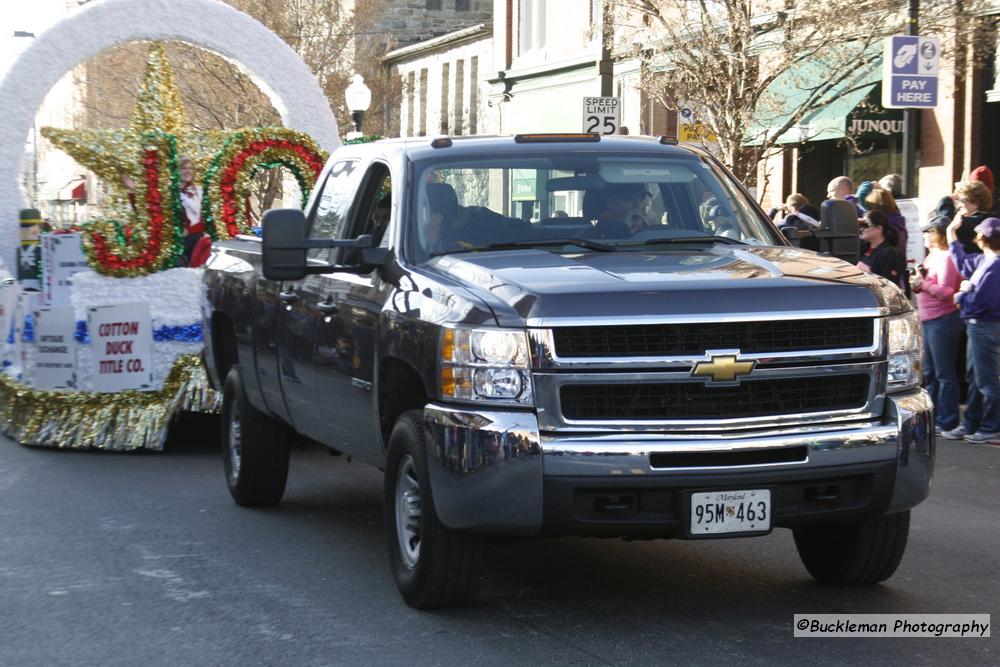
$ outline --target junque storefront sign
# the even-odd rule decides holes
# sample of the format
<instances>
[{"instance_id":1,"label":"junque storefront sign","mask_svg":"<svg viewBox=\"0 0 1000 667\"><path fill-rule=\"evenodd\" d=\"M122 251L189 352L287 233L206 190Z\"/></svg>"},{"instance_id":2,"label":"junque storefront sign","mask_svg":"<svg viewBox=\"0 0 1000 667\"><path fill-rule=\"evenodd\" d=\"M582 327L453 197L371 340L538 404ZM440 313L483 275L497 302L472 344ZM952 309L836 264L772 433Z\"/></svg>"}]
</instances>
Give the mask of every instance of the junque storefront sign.
<instances>
[{"instance_id":1,"label":"junque storefront sign","mask_svg":"<svg viewBox=\"0 0 1000 667\"><path fill-rule=\"evenodd\" d=\"M888 136L902 133L904 129L904 122L902 118L897 119L863 116L861 117L852 117L847 130L850 135L858 137L869 137L875 135Z\"/></svg>"}]
</instances>

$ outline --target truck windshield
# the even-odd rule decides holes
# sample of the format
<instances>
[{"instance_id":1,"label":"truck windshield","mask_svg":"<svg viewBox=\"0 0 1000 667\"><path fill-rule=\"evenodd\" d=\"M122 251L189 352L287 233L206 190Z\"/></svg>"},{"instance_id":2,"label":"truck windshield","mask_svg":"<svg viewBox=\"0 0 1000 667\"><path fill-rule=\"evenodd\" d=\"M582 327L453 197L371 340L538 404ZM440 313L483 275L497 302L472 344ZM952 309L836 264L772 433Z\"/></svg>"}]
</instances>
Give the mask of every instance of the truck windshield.
<instances>
[{"instance_id":1,"label":"truck windshield","mask_svg":"<svg viewBox=\"0 0 1000 667\"><path fill-rule=\"evenodd\" d=\"M725 172L695 156L654 157L647 155L577 153L565 156L527 157L505 156L479 160L433 163L418 171L414 214L408 242L410 259L421 262L442 254L536 247L554 252L578 253L585 252L674 251L687 245L726 244L771 245L784 243Z\"/></svg>"}]
</instances>

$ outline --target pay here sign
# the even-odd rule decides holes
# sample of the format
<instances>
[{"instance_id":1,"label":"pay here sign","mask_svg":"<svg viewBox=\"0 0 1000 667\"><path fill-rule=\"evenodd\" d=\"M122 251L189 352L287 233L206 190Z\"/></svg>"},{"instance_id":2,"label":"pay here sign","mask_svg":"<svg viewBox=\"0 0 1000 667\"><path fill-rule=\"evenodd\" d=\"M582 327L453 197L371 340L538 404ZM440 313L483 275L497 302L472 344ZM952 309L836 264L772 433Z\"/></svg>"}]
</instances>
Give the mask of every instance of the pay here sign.
<instances>
[{"instance_id":1,"label":"pay here sign","mask_svg":"<svg viewBox=\"0 0 1000 667\"><path fill-rule=\"evenodd\" d=\"M88 308L88 331L93 362L94 390L98 392L114 392L132 389L153 391L152 326L148 303L136 303Z\"/></svg>"},{"instance_id":2,"label":"pay here sign","mask_svg":"<svg viewBox=\"0 0 1000 667\"><path fill-rule=\"evenodd\" d=\"M883 88L882 103L885 108L934 108L938 102L938 80L940 49L940 43L936 37L922 36L891 36L884 41L883 66Z\"/></svg>"}]
</instances>

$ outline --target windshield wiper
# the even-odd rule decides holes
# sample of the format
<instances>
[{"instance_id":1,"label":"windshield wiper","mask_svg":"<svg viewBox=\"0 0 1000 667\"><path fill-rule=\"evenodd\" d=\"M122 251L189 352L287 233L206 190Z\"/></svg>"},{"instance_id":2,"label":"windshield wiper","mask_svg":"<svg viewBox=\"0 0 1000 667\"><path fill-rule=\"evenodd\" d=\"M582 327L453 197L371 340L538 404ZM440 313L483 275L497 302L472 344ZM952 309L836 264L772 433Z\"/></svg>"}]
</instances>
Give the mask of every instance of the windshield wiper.
<instances>
[{"instance_id":1,"label":"windshield wiper","mask_svg":"<svg viewBox=\"0 0 1000 667\"><path fill-rule=\"evenodd\" d=\"M727 237L721 236L694 236L692 237L655 238L632 244L627 244L630 246L649 245L672 244L695 243L716 243L742 245L748 245L741 241Z\"/></svg>"},{"instance_id":2,"label":"windshield wiper","mask_svg":"<svg viewBox=\"0 0 1000 667\"><path fill-rule=\"evenodd\" d=\"M614 246L586 239L576 238L562 238L558 239L550 239L528 240L494 243L482 246L475 246L431 253L431 257L448 254L496 250L539 247L552 247L568 245L573 245L598 252L615 252L619 249Z\"/></svg>"}]
</instances>

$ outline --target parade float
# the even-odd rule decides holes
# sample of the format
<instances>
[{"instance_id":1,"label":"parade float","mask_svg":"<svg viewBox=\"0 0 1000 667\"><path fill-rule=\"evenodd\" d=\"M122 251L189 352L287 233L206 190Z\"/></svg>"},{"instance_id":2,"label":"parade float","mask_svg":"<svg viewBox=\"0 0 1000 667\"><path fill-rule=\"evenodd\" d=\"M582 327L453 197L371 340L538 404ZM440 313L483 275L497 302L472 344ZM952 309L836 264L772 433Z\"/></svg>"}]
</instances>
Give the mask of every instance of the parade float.
<instances>
[{"instance_id":1,"label":"parade float","mask_svg":"<svg viewBox=\"0 0 1000 667\"><path fill-rule=\"evenodd\" d=\"M0 286L0 332L6 332L0 377L0 424L5 435L25 445L118 450L162 449L171 421L183 411L215 412L220 399L209 383L202 361L202 270L184 267L182 257L185 214L181 204L179 162L183 155L194 162L202 190L202 220L212 241L253 233L247 198L252 178L263 170L282 169L297 181L304 202L328 154L305 130L293 129L295 118L284 101L294 95L308 107L322 98L323 142L331 149L336 144L336 125L314 79L302 80L301 62L282 41L285 53L256 67L259 85L270 94L287 127L198 132L190 126L162 43L153 42L129 127L116 130L75 130L44 128L41 134L130 202L122 219L91 220L73 229L41 234L37 210L21 208L0 244L7 266L16 267L17 280ZM183 38L234 59L234 49L216 48L204 36L176 35L170 25L170 12L201 9L207 21L237 19L276 40L260 23L213 0L176 0L169 6L153 0L101 0L67 20L78 25L128 16L140 27L101 39L104 45L78 45L80 53L56 55L79 61L107 46L144 37ZM17 63L0 86L0 99L5 99L32 70ZM8 190L16 175L0 174L0 197ZM9 137L0 137L0 161L10 149ZM286 88L283 94L267 84L276 76ZM50 38L48 49L66 49L66 45ZM0 213L11 215L9 199L2 201ZM282 58L292 73L282 77ZM298 75L299 89L286 84ZM34 54L41 67L44 50Z\"/></svg>"}]
</instances>

